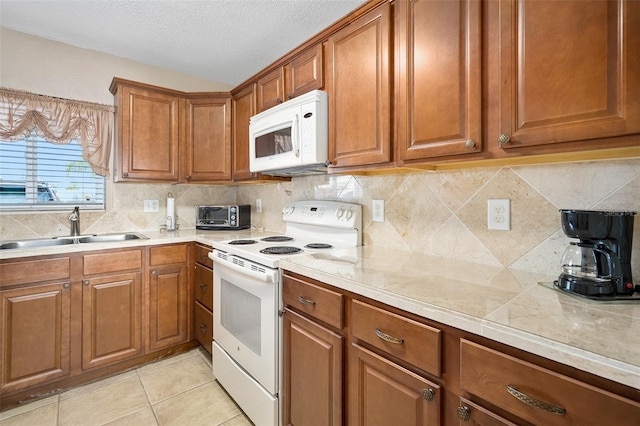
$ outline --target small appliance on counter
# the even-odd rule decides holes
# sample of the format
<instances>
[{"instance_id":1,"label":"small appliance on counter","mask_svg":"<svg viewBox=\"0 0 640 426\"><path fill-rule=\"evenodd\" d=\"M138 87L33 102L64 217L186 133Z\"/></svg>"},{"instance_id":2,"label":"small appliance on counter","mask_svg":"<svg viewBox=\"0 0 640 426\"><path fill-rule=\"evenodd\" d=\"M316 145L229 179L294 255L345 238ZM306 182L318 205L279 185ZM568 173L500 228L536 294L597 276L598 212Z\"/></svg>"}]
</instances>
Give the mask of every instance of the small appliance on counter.
<instances>
[{"instance_id":1,"label":"small appliance on counter","mask_svg":"<svg viewBox=\"0 0 640 426\"><path fill-rule=\"evenodd\" d=\"M560 210L563 231L569 237L579 239L571 242L562 257L562 271L554 286L563 291L596 300L640 300L640 285L634 285L631 270L631 259L634 218L637 212L629 211L567 210Z\"/></svg>"},{"instance_id":2,"label":"small appliance on counter","mask_svg":"<svg viewBox=\"0 0 640 426\"><path fill-rule=\"evenodd\" d=\"M196 229L201 230L236 230L247 229L251 227L251 205L219 205L215 206L196 206Z\"/></svg>"}]
</instances>

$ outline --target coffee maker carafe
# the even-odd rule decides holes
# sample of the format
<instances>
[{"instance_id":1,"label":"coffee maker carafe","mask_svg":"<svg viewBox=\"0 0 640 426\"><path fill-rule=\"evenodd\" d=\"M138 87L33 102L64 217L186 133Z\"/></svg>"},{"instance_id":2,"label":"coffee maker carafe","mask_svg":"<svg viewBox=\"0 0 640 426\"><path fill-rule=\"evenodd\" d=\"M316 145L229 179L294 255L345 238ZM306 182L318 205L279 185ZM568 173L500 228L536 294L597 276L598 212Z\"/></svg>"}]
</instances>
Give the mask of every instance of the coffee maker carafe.
<instances>
[{"instance_id":1,"label":"coffee maker carafe","mask_svg":"<svg viewBox=\"0 0 640 426\"><path fill-rule=\"evenodd\" d=\"M570 237L579 239L579 241L572 241L562 257L562 272L555 284L559 289L594 298L615 296L627 297L633 295L635 288L632 278L631 267L631 255L634 217L637 212L622 211L567 210L560 210L562 227L565 234Z\"/></svg>"}]
</instances>

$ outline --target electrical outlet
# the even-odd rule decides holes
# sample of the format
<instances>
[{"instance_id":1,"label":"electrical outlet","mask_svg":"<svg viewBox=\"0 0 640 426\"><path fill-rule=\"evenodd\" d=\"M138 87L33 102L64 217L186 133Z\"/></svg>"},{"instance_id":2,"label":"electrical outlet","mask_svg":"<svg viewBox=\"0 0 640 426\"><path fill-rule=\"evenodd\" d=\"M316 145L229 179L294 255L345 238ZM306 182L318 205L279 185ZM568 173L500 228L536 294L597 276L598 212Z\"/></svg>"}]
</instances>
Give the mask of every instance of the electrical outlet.
<instances>
[{"instance_id":1,"label":"electrical outlet","mask_svg":"<svg viewBox=\"0 0 640 426\"><path fill-rule=\"evenodd\" d=\"M261 213L262 211L262 200L260 199L256 199L255 202L256 207L256 211L257 213Z\"/></svg>"},{"instance_id":2,"label":"electrical outlet","mask_svg":"<svg viewBox=\"0 0 640 426\"><path fill-rule=\"evenodd\" d=\"M488 229L493 230L510 230L510 199L488 199Z\"/></svg>"},{"instance_id":3,"label":"electrical outlet","mask_svg":"<svg viewBox=\"0 0 640 426\"><path fill-rule=\"evenodd\" d=\"M144 212L158 212L159 210L159 201L157 200L144 200Z\"/></svg>"},{"instance_id":4,"label":"electrical outlet","mask_svg":"<svg viewBox=\"0 0 640 426\"><path fill-rule=\"evenodd\" d=\"M384 211L384 200L372 200L372 220L375 222L384 222L385 218Z\"/></svg>"}]
</instances>

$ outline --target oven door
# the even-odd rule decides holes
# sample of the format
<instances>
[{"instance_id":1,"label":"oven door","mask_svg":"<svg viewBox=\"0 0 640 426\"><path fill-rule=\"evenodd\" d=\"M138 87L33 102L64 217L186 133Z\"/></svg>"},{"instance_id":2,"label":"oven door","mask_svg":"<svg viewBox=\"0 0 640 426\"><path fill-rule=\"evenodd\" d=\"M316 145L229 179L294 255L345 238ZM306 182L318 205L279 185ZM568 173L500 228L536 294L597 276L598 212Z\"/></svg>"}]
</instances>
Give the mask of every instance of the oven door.
<instances>
[{"instance_id":1,"label":"oven door","mask_svg":"<svg viewBox=\"0 0 640 426\"><path fill-rule=\"evenodd\" d=\"M214 341L240 366L273 395L277 394L278 296L278 270L264 267L235 256L226 255L224 260L214 255ZM216 367L214 364L214 376Z\"/></svg>"}]
</instances>

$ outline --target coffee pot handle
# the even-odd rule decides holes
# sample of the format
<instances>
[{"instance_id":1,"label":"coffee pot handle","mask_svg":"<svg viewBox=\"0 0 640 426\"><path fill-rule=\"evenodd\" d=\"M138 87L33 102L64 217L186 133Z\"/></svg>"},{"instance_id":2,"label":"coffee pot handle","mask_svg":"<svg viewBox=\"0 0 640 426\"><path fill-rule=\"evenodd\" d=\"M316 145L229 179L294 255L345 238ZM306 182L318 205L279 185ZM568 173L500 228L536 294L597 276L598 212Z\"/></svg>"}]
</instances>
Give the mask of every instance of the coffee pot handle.
<instances>
[{"instance_id":1,"label":"coffee pot handle","mask_svg":"<svg viewBox=\"0 0 640 426\"><path fill-rule=\"evenodd\" d=\"M617 255L607 248L594 246L593 248L594 252L601 253L606 259L607 270L607 274L600 277L606 279L617 280L621 277L622 269L620 261Z\"/></svg>"}]
</instances>

